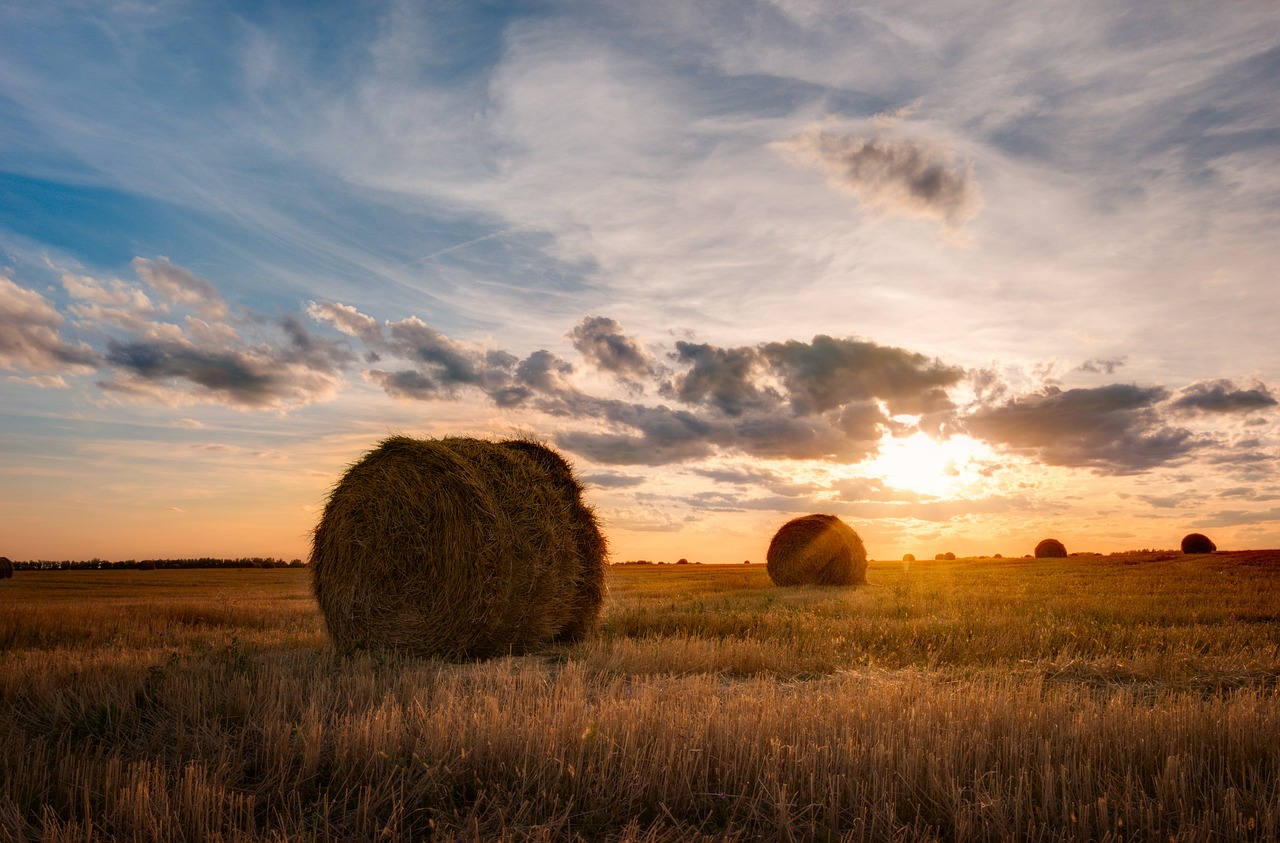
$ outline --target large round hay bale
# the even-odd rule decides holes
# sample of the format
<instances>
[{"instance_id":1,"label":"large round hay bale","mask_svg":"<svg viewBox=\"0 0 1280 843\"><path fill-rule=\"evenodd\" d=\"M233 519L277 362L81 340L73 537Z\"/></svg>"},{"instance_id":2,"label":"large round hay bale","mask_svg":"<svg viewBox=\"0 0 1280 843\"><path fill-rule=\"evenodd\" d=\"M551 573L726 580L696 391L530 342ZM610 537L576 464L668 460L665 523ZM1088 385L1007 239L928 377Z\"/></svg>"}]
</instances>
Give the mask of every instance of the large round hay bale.
<instances>
[{"instance_id":1,"label":"large round hay bale","mask_svg":"<svg viewBox=\"0 0 1280 843\"><path fill-rule=\"evenodd\" d=\"M1068 555L1064 544L1059 540L1052 538L1046 538L1037 544L1034 550L1034 554L1035 558L1066 558Z\"/></svg>"},{"instance_id":2,"label":"large round hay bale","mask_svg":"<svg viewBox=\"0 0 1280 843\"><path fill-rule=\"evenodd\" d=\"M812 584L819 585L853 585L866 583L867 556L862 541L855 531L834 515L812 514L790 520L779 529L772 539L767 552L767 571L773 582L780 586Z\"/></svg>"},{"instance_id":3,"label":"large round hay bale","mask_svg":"<svg viewBox=\"0 0 1280 843\"><path fill-rule=\"evenodd\" d=\"M13 565L11 560L7 557L0 556L0 579L5 579L13 577Z\"/></svg>"},{"instance_id":4,"label":"large round hay bale","mask_svg":"<svg viewBox=\"0 0 1280 843\"><path fill-rule=\"evenodd\" d=\"M1199 533L1190 533L1183 538L1181 542L1181 549L1184 554L1204 554L1216 552L1216 545L1213 541L1203 534Z\"/></svg>"},{"instance_id":5,"label":"large round hay bale","mask_svg":"<svg viewBox=\"0 0 1280 843\"><path fill-rule=\"evenodd\" d=\"M395 651L419 657L474 658L529 651L550 643L579 640L596 627L604 598L607 546L568 463L548 447L526 439L498 442L458 437L424 440L391 436L349 468L332 491L315 532L310 562L313 590L333 642L341 650Z\"/></svg>"},{"instance_id":6,"label":"large round hay bale","mask_svg":"<svg viewBox=\"0 0 1280 843\"><path fill-rule=\"evenodd\" d=\"M907 562L912 562L916 561L916 557L912 553L907 553L902 557L902 561Z\"/></svg>"}]
</instances>

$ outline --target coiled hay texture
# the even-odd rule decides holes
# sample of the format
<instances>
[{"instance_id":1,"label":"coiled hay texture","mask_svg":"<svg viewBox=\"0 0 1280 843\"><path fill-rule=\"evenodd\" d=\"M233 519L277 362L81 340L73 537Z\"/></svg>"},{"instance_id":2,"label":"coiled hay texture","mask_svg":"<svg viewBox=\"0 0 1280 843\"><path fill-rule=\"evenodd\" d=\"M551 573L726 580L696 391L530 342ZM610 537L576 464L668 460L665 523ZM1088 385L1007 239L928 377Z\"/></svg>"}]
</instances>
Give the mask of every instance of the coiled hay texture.
<instances>
[{"instance_id":1,"label":"coiled hay texture","mask_svg":"<svg viewBox=\"0 0 1280 843\"><path fill-rule=\"evenodd\" d=\"M802 585L858 585L866 582L867 555L861 539L853 529L834 515L812 514L793 519L784 524L773 537L767 552L767 570L772 581L779 586Z\"/></svg>"},{"instance_id":2,"label":"coiled hay texture","mask_svg":"<svg viewBox=\"0 0 1280 843\"><path fill-rule=\"evenodd\" d=\"M419 657L476 658L534 650L549 643L576 641L595 630L604 599L607 546L569 464L551 449L527 439L498 442L458 437L424 440L392 436L351 466L333 489L314 534L311 563L313 590L337 649L395 651Z\"/></svg>"},{"instance_id":3,"label":"coiled hay texture","mask_svg":"<svg viewBox=\"0 0 1280 843\"><path fill-rule=\"evenodd\" d=\"M1046 538L1037 544L1034 550L1034 556L1037 558L1066 558L1068 554L1063 543L1056 539L1050 538Z\"/></svg>"},{"instance_id":4,"label":"coiled hay texture","mask_svg":"<svg viewBox=\"0 0 1280 843\"><path fill-rule=\"evenodd\" d=\"M1213 541L1203 534L1199 533L1192 533L1185 536L1181 542L1181 549L1184 554L1201 554L1212 553L1216 551L1216 545Z\"/></svg>"}]
</instances>

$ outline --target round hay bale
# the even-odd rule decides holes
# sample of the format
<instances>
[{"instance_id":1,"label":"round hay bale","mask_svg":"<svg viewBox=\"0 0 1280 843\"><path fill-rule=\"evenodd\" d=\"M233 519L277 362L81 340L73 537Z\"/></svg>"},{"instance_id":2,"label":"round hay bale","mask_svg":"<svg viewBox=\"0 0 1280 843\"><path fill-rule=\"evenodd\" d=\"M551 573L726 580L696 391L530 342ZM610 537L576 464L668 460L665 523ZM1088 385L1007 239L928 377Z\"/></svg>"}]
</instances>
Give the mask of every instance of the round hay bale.
<instances>
[{"instance_id":1,"label":"round hay bale","mask_svg":"<svg viewBox=\"0 0 1280 843\"><path fill-rule=\"evenodd\" d=\"M947 552L943 554L943 559L946 561L955 561L957 557L954 552Z\"/></svg>"},{"instance_id":2,"label":"round hay bale","mask_svg":"<svg viewBox=\"0 0 1280 843\"><path fill-rule=\"evenodd\" d=\"M1035 558L1066 558L1068 555L1063 543L1056 539L1051 538L1047 538L1038 543L1035 548L1034 553Z\"/></svg>"},{"instance_id":3,"label":"round hay bale","mask_svg":"<svg viewBox=\"0 0 1280 843\"><path fill-rule=\"evenodd\" d=\"M862 541L855 531L834 515L812 514L790 520L779 529L772 539L767 552L767 571L773 582L780 586L809 584L818 585L855 585L866 583L867 556Z\"/></svg>"},{"instance_id":4,"label":"round hay bale","mask_svg":"<svg viewBox=\"0 0 1280 843\"><path fill-rule=\"evenodd\" d=\"M1190 533L1183 538L1181 542L1181 549L1184 554L1204 554L1216 552L1216 544L1206 536L1200 533Z\"/></svg>"},{"instance_id":5,"label":"round hay bale","mask_svg":"<svg viewBox=\"0 0 1280 843\"><path fill-rule=\"evenodd\" d=\"M14 572L12 561L7 557L0 556L0 579L7 579L12 577Z\"/></svg>"},{"instance_id":6,"label":"round hay bale","mask_svg":"<svg viewBox=\"0 0 1280 843\"><path fill-rule=\"evenodd\" d=\"M551 643L578 640L596 628L604 598L607 546L568 463L551 449L530 440L491 441L457 437L423 440L399 436L386 439L346 471L331 493L314 534L310 563L313 591L337 649L394 651L418 657L462 659L526 652Z\"/></svg>"},{"instance_id":7,"label":"round hay bale","mask_svg":"<svg viewBox=\"0 0 1280 843\"><path fill-rule=\"evenodd\" d=\"M916 557L912 553L907 553L902 557L902 561L907 562L912 562L916 561Z\"/></svg>"}]
</instances>

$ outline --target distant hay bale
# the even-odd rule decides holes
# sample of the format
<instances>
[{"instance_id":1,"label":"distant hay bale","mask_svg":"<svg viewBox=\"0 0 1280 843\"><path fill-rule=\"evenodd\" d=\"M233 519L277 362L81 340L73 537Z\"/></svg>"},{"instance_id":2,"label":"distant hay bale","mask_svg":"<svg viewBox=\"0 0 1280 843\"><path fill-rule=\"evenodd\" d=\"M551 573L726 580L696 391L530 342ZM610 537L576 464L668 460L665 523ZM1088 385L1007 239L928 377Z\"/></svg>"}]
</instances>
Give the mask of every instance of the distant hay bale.
<instances>
[{"instance_id":1,"label":"distant hay bale","mask_svg":"<svg viewBox=\"0 0 1280 843\"><path fill-rule=\"evenodd\" d=\"M12 561L7 557L0 556L0 579L7 579L12 577L14 570Z\"/></svg>"},{"instance_id":2,"label":"distant hay bale","mask_svg":"<svg viewBox=\"0 0 1280 843\"><path fill-rule=\"evenodd\" d=\"M1038 543L1035 548L1034 553L1035 558L1066 558L1068 555L1064 544L1057 539L1047 538Z\"/></svg>"},{"instance_id":3,"label":"distant hay bale","mask_svg":"<svg viewBox=\"0 0 1280 843\"><path fill-rule=\"evenodd\" d=\"M947 552L943 555L943 559L947 561L953 561L957 558L954 552Z\"/></svg>"},{"instance_id":4,"label":"distant hay bale","mask_svg":"<svg viewBox=\"0 0 1280 843\"><path fill-rule=\"evenodd\" d=\"M946 558L944 553L938 553L934 556L935 561L942 561Z\"/></svg>"},{"instance_id":5,"label":"distant hay bale","mask_svg":"<svg viewBox=\"0 0 1280 843\"><path fill-rule=\"evenodd\" d=\"M916 557L912 553L907 553L902 557L902 561L907 562L912 562L916 561Z\"/></svg>"},{"instance_id":6,"label":"distant hay bale","mask_svg":"<svg viewBox=\"0 0 1280 843\"><path fill-rule=\"evenodd\" d=\"M475 658L530 651L551 643L580 640L596 628L604 599L607 546L568 462L553 450L531 440L490 441L456 437L426 440L397 436L386 439L347 470L332 491L314 535L310 562L313 590L333 642L341 650L395 651L418 657Z\"/></svg>"},{"instance_id":7,"label":"distant hay bale","mask_svg":"<svg viewBox=\"0 0 1280 843\"><path fill-rule=\"evenodd\" d=\"M866 583L867 555L861 539L853 529L834 515L812 514L789 520L775 533L767 552L767 571L773 582L779 586L802 585L855 585Z\"/></svg>"},{"instance_id":8,"label":"distant hay bale","mask_svg":"<svg viewBox=\"0 0 1280 843\"><path fill-rule=\"evenodd\" d=\"M1206 536L1200 533L1192 533L1185 536L1181 542L1181 549L1184 554L1204 554L1216 552L1216 544Z\"/></svg>"}]
</instances>

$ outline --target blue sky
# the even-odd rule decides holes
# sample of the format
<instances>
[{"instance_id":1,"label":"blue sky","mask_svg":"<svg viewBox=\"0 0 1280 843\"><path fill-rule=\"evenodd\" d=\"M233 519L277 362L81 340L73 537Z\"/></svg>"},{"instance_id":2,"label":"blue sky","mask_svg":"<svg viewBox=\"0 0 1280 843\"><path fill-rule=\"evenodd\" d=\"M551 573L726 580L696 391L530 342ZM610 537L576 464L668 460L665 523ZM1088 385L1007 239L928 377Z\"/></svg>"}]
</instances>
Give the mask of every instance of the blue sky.
<instances>
[{"instance_id":1,"label":"blue sky","mask_svg":"<svg viewBox=\"0 0 1280 843\"><path fill-rule=\"evenodd\" d=\"M340 471L385 435L537 435L565 450L586 479L618 558L760 559L775 527L797 512L836 512L858 529L874 558L938 552L1023 554L1048 534L1087 552L1170 546L1194 529L1234 548L1280 545L1277 410L1280 246L1280 13L1272 3L1063 4L833 3L0 3L0 505L0 552L17 559L183 555L307 555L308 532Z\"/></svg>"}]
</instances>

